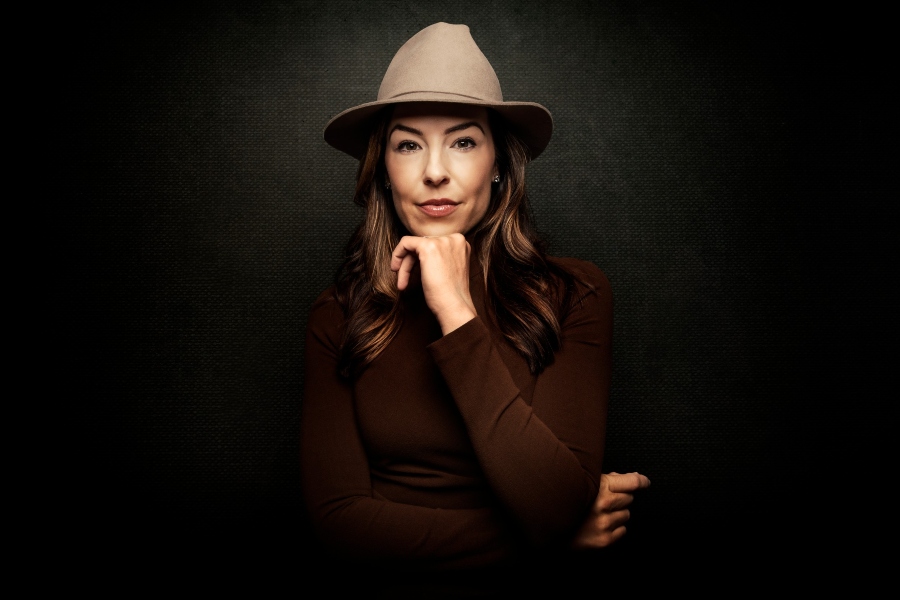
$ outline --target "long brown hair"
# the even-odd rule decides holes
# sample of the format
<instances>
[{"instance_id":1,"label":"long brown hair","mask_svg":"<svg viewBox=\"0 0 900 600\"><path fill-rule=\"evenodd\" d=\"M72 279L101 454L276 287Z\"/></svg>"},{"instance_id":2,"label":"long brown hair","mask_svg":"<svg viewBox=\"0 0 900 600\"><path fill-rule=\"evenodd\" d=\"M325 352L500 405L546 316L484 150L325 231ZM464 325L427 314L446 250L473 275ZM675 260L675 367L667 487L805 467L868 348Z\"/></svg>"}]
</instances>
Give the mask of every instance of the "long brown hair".
<instances>
[{"instance_id":1,"label":"long brown hair","mask_svg":"<svg viewBox=\"0 0 900 600\"><path fill-rule=\"evenodd\" d=\"M469 236L484 275L485 296L491 316L506 339L525 359L533 373L538 373L551 363L560 342L560 324L570 303L570 293L575 282L574 276L547 258L544 244L534 228L525 186L525 166L529 158L527 147L508 129L500 116L488 110L501 182L494 185L490 205L485 216ZM387 128L392 109L383 110L370 136L367 150L359 164L354 202L365 209L365 217L347 244L345 258L337 277L336 298L346 317L339 359L340 374L349 379L377 357L391 341L402 324L402 306L394 272L389 268L392 251L406 232L394 209L392 199L385 187L386 175L384 162Z\"/></svg>"}]
</instances>

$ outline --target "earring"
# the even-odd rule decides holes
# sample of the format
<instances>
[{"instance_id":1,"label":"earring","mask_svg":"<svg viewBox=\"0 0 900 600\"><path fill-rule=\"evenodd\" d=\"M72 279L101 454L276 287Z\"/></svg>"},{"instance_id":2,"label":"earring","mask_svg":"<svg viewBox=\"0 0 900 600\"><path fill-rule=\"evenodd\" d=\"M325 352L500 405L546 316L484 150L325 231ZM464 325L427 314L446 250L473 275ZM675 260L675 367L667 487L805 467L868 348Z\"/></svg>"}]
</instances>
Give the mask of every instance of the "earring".
<instances>
[{"instance_id":1,"label":"earring","mask_svg":"<svg viewBox=\"0 0 900 600\"><path fill-rule=\"evenodd\" d=\"M495 183L499 183L500 181L500 177L499 175L495 175L492 181Z\"/></svg>"},{"instance_id":2,"label":"earring","mask_svg":"<svg viewBox=\"0 0 900 600\"><path fill-rule=\"evenodd\" d=\"M385 182L385 188L389 190L391 189L391 184L389 180Z\"/></svg>"}]
</instances>

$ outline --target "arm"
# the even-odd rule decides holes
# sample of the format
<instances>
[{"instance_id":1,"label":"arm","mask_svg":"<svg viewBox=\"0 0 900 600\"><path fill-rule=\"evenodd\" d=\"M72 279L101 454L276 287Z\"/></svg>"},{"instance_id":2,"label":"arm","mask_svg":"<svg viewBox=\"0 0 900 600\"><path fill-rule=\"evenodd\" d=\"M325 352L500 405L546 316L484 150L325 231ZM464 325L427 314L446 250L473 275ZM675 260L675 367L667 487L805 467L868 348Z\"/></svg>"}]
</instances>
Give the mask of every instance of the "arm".
<instances>
[{"instance_id":1,"label":"arm","mask_svg":"<svg viewBox=\"0 0 900 600\"><path fill-rule=\"evenodd\" d=\"M459 408L482 467L494 491L532 541L538 545L571 537L582 523L598 493L604 444L611 360L612 298L608 281L599 269L592 267L586 273L595 289L582 294L562 325L562 343L553 363L537 378L530 404L526 401L503 360L485 323L478 316L432 344L430 350Z\"/></svg>"},{"instance_id":2,"label":"arm","mask_svg":"<svg viewBox=\"0 0 900 600\"><path fill-rule=\"evenodd\" d=\"M510 552L509 541L495 514L488 509L457 510L435 509L391 502L373 493L368 462L357 428L351 386L337 375L336 369L341 315L337 303L324 294L314 305L310 313L305 350L305 376L301 426L301 472L304 498L315 532L332 551L345 558L399 560L431 568L467 567L495 563Z\"/></svg>"}]
</instances>

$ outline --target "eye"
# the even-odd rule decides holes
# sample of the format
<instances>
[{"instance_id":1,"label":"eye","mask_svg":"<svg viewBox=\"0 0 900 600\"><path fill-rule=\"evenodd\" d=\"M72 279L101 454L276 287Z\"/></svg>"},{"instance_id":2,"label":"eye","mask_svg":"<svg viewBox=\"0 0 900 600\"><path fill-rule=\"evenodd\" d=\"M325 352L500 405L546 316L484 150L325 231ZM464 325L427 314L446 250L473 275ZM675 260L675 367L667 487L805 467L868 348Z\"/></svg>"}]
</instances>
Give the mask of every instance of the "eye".
<instances>
[{"instance_id":1,"label":"eye","mask_svg":"<svg viewBox=\"0 0 900 600\"><path fill-rule=\"evenodd\" d=\"M471 138L462 138L456 141L455 141L452 147L457 148L463 150L469 150L475 147L476 145L475 141Z\"/></svg>"},{"instance_id":2,"label":"eye","mask_svg":"<svg viewBox=\"0 0 900 600\"><path fill-rule=\"evenodd\" d=\"M421 147L415 142L407 140L404 140L397 145L397 150L406 153L413 152Z\"/></svg>"}]
</instances>

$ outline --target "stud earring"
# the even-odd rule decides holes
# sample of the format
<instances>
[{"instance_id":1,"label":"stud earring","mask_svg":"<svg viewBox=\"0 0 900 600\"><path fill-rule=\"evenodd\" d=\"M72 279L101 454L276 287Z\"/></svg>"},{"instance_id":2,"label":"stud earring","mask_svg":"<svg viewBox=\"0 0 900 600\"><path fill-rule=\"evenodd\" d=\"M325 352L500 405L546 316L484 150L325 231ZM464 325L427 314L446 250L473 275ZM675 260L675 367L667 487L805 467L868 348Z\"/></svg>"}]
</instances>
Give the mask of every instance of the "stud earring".
<instances>
[{"instance_id":1,"label":"stud earring","mask_svg":"<svg viewBox=\"0 0 900 600\"><path fill-rule=\"evenodd\" d=\"M391 185L390 181L386 181L385 184L385 188L389 190L391 189Z\"/></svg>"},{"instance_id":2,"label":"stud earring","mask_svg":"<svg viewBox=\"0 0 900 600\"><path fill-rule=\"evenodd\" d=\"M498 175L494 175L493 180L491 180L495 183L499 183L500 181L500 176Z\"/></svg>"}]
</instances>

